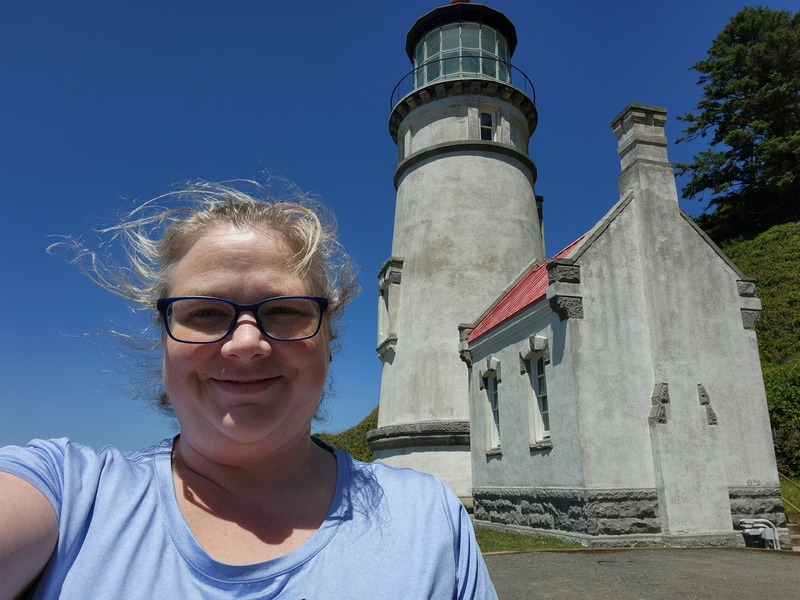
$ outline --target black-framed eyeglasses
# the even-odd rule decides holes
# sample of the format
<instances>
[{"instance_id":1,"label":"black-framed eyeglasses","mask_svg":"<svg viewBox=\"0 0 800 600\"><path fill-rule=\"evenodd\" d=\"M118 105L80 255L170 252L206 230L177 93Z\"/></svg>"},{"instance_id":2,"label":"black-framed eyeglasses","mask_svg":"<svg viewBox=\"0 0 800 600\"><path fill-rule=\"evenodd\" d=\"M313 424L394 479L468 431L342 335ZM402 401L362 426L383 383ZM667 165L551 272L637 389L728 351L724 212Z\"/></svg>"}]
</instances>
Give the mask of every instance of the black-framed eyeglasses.
<instances>
[{"instance_id":1,"label":"black-framed eyeglasses","mask_svg":"<svg viewBox=\"0 0 800 600\"><path fill-rule=\"evenodd\" d=\"M219 342L232 333L242 312L251 312L261 333L273 341L299 341L314 337L319 331L329 301L325 298L306 296L284 296L271 298L252 304L244 305L213 297L190 296L158 299L156 306L162 317L167 334L177 342L196 344L209 344Z\"/></svg>"}]
</instances>

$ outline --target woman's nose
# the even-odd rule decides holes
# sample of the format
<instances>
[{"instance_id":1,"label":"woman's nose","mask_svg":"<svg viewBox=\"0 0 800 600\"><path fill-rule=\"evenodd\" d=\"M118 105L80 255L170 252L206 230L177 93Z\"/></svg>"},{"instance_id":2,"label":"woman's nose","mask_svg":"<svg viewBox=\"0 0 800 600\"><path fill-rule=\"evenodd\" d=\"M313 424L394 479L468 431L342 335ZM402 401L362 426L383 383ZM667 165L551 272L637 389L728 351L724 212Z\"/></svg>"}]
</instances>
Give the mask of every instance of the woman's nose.
<instances>
[{"instance_id":1,"label":"woman's nose","mask_svg":"<svg viewBox=\"0 0 800 600\"><path fill-rule=\"evenodd\" d=\"M261 331L252 313L243 313L239 317L229 337L222 344L222 355L241 360L245 362L249 362L257 358L268 355L271 351L271 341Z\"/></svg>"}]
</instances>

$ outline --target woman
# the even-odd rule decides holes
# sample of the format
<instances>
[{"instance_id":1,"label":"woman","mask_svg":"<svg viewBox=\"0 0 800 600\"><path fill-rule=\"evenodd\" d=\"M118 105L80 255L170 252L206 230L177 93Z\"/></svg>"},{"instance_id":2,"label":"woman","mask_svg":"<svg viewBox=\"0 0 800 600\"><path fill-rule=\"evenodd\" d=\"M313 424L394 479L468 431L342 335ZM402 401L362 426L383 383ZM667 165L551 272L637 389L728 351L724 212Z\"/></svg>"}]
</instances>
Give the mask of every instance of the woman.
<instances>
[{"instance_id":1,"label":"woman","mask_svg":"<svg viewBox=\"0 0 800 600\"><path fill-rule=\"evenodd\" d=\"M302 202L263 202L231 187L200 185L176 196L190 199L188 206L163 210L151 202L112 232L125 237L137 282L114 279L113 270L89 273L97 282L155 311L161 328L163 399L176 414L181 434L138 452L124 454L109 447L96 451L64 440L34 441L25 448L0 449L0 598L15 598L28 592L32 598L411 598L496 598L466 513L454 495L432 476L358 461L310 436L310 426L323 393L337 319L356 288L347 257L336 242L333 228Z\"/></svg>"}]
</instances>

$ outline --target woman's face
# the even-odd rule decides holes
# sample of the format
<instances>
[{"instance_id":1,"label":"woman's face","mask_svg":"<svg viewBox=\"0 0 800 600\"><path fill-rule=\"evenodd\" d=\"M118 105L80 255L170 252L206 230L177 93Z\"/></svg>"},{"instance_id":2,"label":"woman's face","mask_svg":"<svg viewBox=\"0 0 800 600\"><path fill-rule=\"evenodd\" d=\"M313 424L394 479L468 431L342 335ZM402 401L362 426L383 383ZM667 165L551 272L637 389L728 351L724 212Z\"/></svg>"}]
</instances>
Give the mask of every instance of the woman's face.
<instances>
[{"instance_id":1,"label":"woman's face","mask_svg":"<svg viewBox=\"0 0 800 600\"><path fill-rule=\"evenodd\" d=\"M220 462L232 462L289 449L294 444L307 441L311 423L324 388L329 360L330 331L327 316L317 336L303 341L275 342L262 335L251 313L242 313L231 335L218 343L202 345L179 343L163 335L163 373L166 391L180 424L182 441ZM290 295L314 295L309 283L293 272L291 261L292 251L281 234L255 229L241 230L225 225L212 229L197 241L175 267L168 296L213 296L245 305L272 297Z\"/></svg>"}]
</instances>

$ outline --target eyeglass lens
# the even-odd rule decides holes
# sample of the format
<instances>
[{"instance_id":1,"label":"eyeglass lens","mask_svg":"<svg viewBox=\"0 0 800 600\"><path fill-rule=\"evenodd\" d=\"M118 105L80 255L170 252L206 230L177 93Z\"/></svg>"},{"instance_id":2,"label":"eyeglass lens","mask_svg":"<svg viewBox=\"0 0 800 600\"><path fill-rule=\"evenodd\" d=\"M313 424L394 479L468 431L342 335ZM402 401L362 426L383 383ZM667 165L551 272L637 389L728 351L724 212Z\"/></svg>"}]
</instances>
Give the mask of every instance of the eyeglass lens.
<instances>
[{"instance_id":1,"label":"eyeglass lens","mask_svg":"<svg viewBox=\"0 0 800 600\"><path fill-rule=\"evenodd\" d=\"M169 330L173 337L180 341L193 342L207 342L220 340L229 334L236 316L236 310L234 306L225 301L216 299L180 299L171 303L168 319ZM273 338L286 341L306 338L315 335L321 320L321 309L316 301L305 298L278 298L262 303L257 312L257 319L266 333Z\"/></svg>"}]
</instances>

